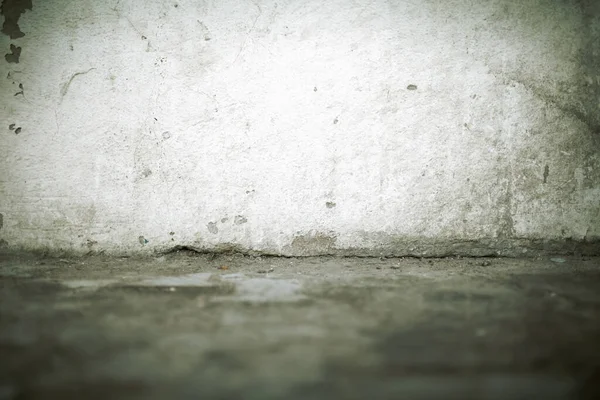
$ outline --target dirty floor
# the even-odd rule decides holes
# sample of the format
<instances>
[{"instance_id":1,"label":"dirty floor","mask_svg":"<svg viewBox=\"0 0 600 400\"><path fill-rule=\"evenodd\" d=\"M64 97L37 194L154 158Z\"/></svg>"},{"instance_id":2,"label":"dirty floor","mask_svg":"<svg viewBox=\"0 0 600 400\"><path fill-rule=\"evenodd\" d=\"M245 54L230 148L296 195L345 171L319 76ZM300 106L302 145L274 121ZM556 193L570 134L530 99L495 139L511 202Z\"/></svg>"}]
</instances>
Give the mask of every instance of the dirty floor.
<instances>
[{"instance_id":1,"label":"dirty floor","mask_svg":"<svg viewBox=\"0 0 600 400\"><path fill-rule=\"evenodd\" d=\"M600 399L600 258L462 259L257 258L231 255L215 257L182 252L148 259L93 257L61 259L30 256L0 256L0 399L370 399Z\"/></svg>"}]
</instances>

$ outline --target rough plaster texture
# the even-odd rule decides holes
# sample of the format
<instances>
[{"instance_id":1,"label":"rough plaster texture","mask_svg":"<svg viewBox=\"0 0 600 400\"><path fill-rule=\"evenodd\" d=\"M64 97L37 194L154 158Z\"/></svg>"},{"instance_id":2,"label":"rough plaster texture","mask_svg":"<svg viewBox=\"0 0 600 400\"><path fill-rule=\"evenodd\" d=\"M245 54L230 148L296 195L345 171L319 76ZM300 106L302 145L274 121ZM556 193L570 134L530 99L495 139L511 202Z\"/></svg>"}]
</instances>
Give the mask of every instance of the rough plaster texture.
<instances>
[{"instance_id":1,"label":"rough plaster texture","mask_svg":"<svg viewBox=\"0 0 600 400\"><path fill-rule=\"evenodd\" d=\"M78 4L57 0L35 2L4 0L3 13L23 36L4 31L0 44L12 62L0 61L0 183L1 243L8 249L39 249L125 253L164 251L179 245L201 250L237 250L289 255L328 254L384 255L509 254L538 250L597 252L600 224L600 3L591 0L473 1L467 0L327 1L147 1L119 0Z\"/></svg>"}]
</instances>

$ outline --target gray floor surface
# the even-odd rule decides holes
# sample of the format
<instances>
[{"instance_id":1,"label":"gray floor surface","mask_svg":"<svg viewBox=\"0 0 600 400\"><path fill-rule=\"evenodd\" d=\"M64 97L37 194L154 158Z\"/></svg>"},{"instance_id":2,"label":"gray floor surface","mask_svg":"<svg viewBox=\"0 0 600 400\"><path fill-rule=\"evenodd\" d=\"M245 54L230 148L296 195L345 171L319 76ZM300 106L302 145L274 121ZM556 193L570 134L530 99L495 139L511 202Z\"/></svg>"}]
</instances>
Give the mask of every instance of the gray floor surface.
<instances>
[{"instance_id":1,"label":"gray floor surface","mask_svg":"<svg viewBox=\"0 0 600 400\"><path fill-rule=\"evenodd\" d=\"M0 399L347 399L600 399L600 258L548 257L534 259L470 258L425 259L281 258L200 255L181 252L145 259L114 258L99 256L60 259L26 255L0 255Z\"/></svg>"}]
</instances>

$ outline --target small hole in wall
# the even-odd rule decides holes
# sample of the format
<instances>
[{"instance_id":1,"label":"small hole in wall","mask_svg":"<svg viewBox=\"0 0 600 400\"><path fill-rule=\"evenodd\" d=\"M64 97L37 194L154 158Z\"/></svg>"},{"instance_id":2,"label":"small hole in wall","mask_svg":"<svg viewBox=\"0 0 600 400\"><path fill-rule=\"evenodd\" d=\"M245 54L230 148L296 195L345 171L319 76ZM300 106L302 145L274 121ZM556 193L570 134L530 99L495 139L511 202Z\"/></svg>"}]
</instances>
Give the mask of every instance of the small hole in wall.
<instances>
[{"instance_id":1,"label":"small hole in wall","mask_svg":"<svg viewBox=\"0 0 600 400\"><path fill-rule=\"evenodd\" d=\"M22 128L21 127L17 127L19 128L16 128L14 132L16 133L14 134L18 134L20 133Z\"/></svg>"}]
</instances>

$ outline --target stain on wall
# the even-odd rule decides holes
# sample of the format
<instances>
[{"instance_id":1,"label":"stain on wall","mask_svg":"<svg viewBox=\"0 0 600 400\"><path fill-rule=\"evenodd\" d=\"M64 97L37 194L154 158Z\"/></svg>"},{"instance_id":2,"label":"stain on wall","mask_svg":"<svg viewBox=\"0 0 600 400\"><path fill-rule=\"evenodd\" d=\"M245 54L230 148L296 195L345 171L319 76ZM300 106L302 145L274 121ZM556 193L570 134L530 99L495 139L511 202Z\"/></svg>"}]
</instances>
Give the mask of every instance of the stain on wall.
<instances>
[{"instance_id":1,"label":"stain on wall","mask_svg":"<svg viewBox=\"0 0 600 400\"><path fill-rule=\"evenodd\" d=\"M234 223L237 225L239 225L243 224L247 222L247 218L241 215L236 215L234 219Z\"/></svg>"},{"instance_id":2,"label":"stain on wall","mask_svg":"<svg viewBox=\"0 0 600 400\"><path fill-rule=\"evenodd\" d=\"M284 254L298 255L302 256L321 255L330 255L337 254L336 245L337 237L331 233L323 233L315 231L304 234L298 233L293 239L290 245L286 246L284 249Z\"/></svg>"},{"instance_id":3,"label":"stain on wall","mask_svg":"<svg viewBox=\"0 0 600 400\"><path fill-rule=\"evenodd\" d=\"M216 222L211 222L207 224L207 228L209 232L213 234L217 234L219 231L218 227Z\"/></svg>"},{"instance_id":4,"label":"stain on wall","mask_svg":"<svg viewBox=\"0 0 600 400\"><path fill-rule=\"evenodd\" d=\"M571 94L574 92L581 98L577 101L573 101L571 108L575 108L578 118L586 124L594 134L600 136L600 46L597 41L600 34L600 2L591 0L583 0L578 2L581 12L581 16L583 20L582 45L578 50L576 56L579 62L579 69L580 79L578 85L564 88L563 91Z\"/></svg>"}]
</instances>

